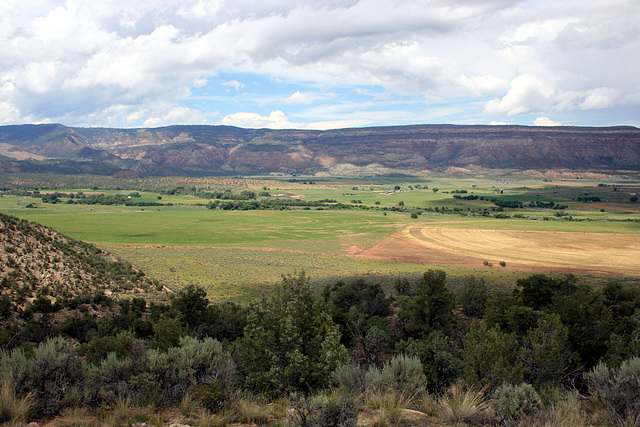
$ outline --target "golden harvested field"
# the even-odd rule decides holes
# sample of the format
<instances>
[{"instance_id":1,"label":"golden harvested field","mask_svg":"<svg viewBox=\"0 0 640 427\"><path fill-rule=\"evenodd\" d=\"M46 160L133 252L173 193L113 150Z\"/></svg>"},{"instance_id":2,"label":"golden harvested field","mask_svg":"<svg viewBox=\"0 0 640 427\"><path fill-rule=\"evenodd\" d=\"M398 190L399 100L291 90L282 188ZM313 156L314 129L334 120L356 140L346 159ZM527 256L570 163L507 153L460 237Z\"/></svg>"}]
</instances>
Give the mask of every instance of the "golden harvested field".
<instances>
[{"instance_id":1,"label":"golden harvested field","mask_svg":"<svg viewBox=\"0 0 640 427\"><path fill-rule=\"evenodd\" d=\"M508 268L537 271L548 270L586 273L640 276L640 239L637 235L601 233L584 233L553 231L531 231L467 228L451 228L439 226L410 226L357 255L362 258L385 259L392 259L405 262L418 262L453 265L474 266L483 265L484 261L494 264L492 268L501 268L499 262L504 261Z\"/></svg>"}]
</instances>

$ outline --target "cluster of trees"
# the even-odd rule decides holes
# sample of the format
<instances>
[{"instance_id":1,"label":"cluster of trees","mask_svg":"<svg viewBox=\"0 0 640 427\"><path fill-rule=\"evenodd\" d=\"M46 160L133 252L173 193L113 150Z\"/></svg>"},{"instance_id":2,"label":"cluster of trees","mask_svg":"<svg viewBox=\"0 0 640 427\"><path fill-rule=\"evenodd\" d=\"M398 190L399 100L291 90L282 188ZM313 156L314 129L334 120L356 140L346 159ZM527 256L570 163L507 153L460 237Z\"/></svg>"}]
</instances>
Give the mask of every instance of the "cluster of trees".
<instances>
[{"instance_id":1,"label":"cluster of trees","mask_svg":"<svg viewBox=\"0 0 640 427\"><path fill-rule=\"evenodd\" d=\"M245 307L231 303L210 304L203 289L191 285L178 292L169 304L147 304L141 297L117 302L97 293L87 301L75 301L81 306L112 305L114 314L97 317L86 307L82 315L54 325L50 308L43 303L22 314L29 319L23 331L13 330L11 336L4 335L0 357L0 375L8 376L25 393L34 387L41 400L41 414L53 413L64 406L63 395L31 378L29 372L14 373L16 361L65 353L77 366L65 387L92 388L80 398L89 405L117 397L144 397L161 403L178 401L188 389L206 387L220 399L225 399L222 390L242 389L273 395L315 391L325 388L338 371L374 372L385 367L393 357L411 357L417 361L419 383L430 393L439 394L460 379L496 390L504 384L528 384L538 390L564 386L585 387L585 374L604 361L614 369L640 354L640 288L611 282L599 290L579 282L572 276L557 278L539 274L518 281L514 290L498 289L490 291L483 280L468 278L457 294L448 289L445 272L430 269L418 281L396 280L390 295L379 285L360 280L330 284L319 294L313 291L305 274L284 277L272 294ZM210 350L209 356L184 356L183 352L199 354ZM144 388L151 384L167 384L167 388ZM186 363L199 363L199 367L182 366ZM96 383L102 388L95 390L88 385Z\"/></svg>"},{"instance_id":2,"label":"cluster of trees","mask_svg":"<svg viewBox=\"0 0 640 427\"><path fill-rule=\"evenodd\" d=\"M458 194L454 194L453 198L460 200L478 200L479 198L479 196L471 194L470 195L462 196Z\"/></svg>"},{"instance_id":3,"label":"cluster of trees","mask_svg":"<svg viewBox=\"0 0 640 427\"><path fill-rule=\"evenodd\" d=\"M294 198L284 197L272 198L265 198L254 200L215 200L208 202L205 206L209 209L234 210L250 210L273 209L281 210L296 207L300 207L306 209L314 208L319 209L331 209L336 210L345 209L347 210L356 208L366 210L396 211L403 212L406 210L401 207L386 207L380 208L363 205L361 200L352 200L351 204L339 203L332 199L328 199L317 201L307 201Z\"/></svg>"},{"instance_id":4,"label":"cluster of trees","mask_svg":"<svg viewBox=\"0 0 640 427\"><path fill-rule=\"evenodd\" d=\"M132 193L128 195L120 194L107 195L109 194L98 194L81 197L77 197L75 199L70 199L66 203L87 204L91 205L95 204L104 205L114 205L137 206L165 206L166 204L158 202L150 202L135 200L141 196L137 193Z\"/></svg>"},{"instance_id":5,"label":"cluster of trees","mask_svg":"<svg viewBox=\"0 0 640 427\"><path fill-rule=\"evenodd\" d=\"M319 208L346 209L353 207L345 204L330 204L318 201L306 201L293 198L279 197L281 198L265 198L257 200L241 201L243 200L216 200L208 202L205 206L209 209L236 210L280 209L285 209L293 207L298 207L309 208L314 207Z\"/></svg>"},{"instance_id":6,"label":"cluster of trees","mask_svg":"<svg viewBox=\"0 0 640 427\"><path fill-rule=\"evenodd\" d=\"M563 210L569 207L566 205L562 205L552 201L549 202L535 201L528 203L517 200L507 200L496 198L486 199L491 201L494 205L503 208L512 208L512 209L529 207L530 208L537 208L559 210ZM460 200L485 200L485 196L479 196L471 194L463 196L459 194L454 194L453 198ZM463 190L456 190L451 193L467 193Z\"/></svg>"},{"instance_id":7,"label":"cluster of trees","mask_svg":"<svg viewBox=\"0 0 640 427\"><path fill-rule=\"evenodd\" d=\"M509 208L525 208L523 207L536 208L550 209L557 210L563 210L569 207L565 205L558 204L552 201L548 202L536 201L528 203L517 200L506 200L497 198L493 198L489 200L497 206Z\"/></svg>"},{"instance_id":8,"label":"cluster of trees","mask_svg":"<svg viewBox=\"0 0 640 427\"><path fill-rule=\"evenodd\" d=\"M594 196L580 196L575 200L582 202L588 203L599 202L601 201L600 197Z\"/></svg>"},{"instance_id":9,"label":"cluster of trees","mask_svg":"<svg viewBox=\"0 0 640 427\"><path fill-rule=\"evenodd\" d=\"M138 192L134 192L127 194L92 194L88 195L82 192L72 193L57 192L49 193L41 193L37 190L35 191L13 190L8 193L10 194L33 197L41 199L43 203L48 203L52 204L63 203L63 199L66 199L66 204L113 205L140 206L164 206L165 204L158 202L148 202L137 200L141 197Z\"/></svg>"},{"instance_id":10,"label":"cluster of trees","mask_svg":"<svg viewBox=\"0 0 640 427\"><path fill-rule=\"evenodd\" d=\"M244 190L238 193L235 193L230 190L224 190L226 191L202 192L198 193L199 197L207 199L235 200L254 200L257 198L257 194L253 191L249 190Z\"/></svg>"}]
</instances>

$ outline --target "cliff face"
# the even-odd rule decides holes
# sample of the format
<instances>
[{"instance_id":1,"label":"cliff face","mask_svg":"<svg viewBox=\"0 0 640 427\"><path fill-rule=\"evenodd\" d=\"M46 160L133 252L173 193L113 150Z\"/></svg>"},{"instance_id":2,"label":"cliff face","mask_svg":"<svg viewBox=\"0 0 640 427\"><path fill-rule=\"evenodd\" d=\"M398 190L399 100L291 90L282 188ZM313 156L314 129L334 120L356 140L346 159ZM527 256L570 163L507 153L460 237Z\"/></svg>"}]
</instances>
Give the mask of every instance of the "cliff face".
<instances>
[{"instance_id":1,"label":"cliff face","mask_svg":"<svg viewBox=\"0 0 640 427\"><path fill-rule=\"evenodd\" d=\"M175 126L151 129L101 129L71 128L60 125L0 126L0 142L4 148L2 155L10 157L12 152L49 158L98 163L136 172L141 175L205 175L262 174L271 172L325 174L340 170L366 170L370 175L380 171L398 170L419 172L425 170L442 170L452 167L469 167L523 169L640 169L640 129L632 127L590 128L580 127L466 126L440 125L358 128L323 131L244 129L225 126Z\"/></svg>"}]
</instances>

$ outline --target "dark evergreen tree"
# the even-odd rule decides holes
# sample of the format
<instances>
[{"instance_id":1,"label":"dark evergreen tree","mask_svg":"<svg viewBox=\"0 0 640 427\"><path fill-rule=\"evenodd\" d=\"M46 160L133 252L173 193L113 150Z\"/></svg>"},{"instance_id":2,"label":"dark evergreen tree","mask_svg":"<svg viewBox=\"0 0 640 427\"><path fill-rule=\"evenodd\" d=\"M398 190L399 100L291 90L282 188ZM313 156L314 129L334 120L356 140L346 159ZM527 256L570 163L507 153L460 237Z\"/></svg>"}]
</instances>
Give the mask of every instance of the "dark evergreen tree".
<instances>
[{"instance_id":1,"label":"dark evergreen tree","mask_svg":"<svg viewBox=\"0 0 640 427\"><path fill-rule=\"evenodd\" d=\"M404 327L407 337L426 338L430 332L437 330L450 335L457 327L458 319L453 312L455 305L455 295L446 288L446 272L431 269L424 273L420 281L411 288L407 294L398 297L398 304L401 309L399 316L404 322Z\"/></svg>"},{"instance_id":2,"label":"dark evergreen tree","mask_svg":"<svg viewBox=\"0 0 640 427\"><path fill-rule=\"evenodd\" d=\"M348 359L347 351L340 341L340 332L324 309L322 301L312 292L304 272L296 276L285 276L273 293L263 300L250 306L244 336L236 342L235 348L238 362L245 379L245 384L251 389L277 393L299 391L309 391L326 385L330 374L334 369Z\"/></svg>"},{"instance_id":3,"label":"dark evergreen tree","mask_svg":"<svg viewBox=\"0 0 640 427\"><path fill-rule=\"evenodd\" d=\"M183 321L189 331L196 331L199 325L203 322L205 310L209 304L209 301L206 297L206 292L201 286L189 285L179 291L173 299L171 303L171 307L179 312Z\"/></svg>"}]
</instances>

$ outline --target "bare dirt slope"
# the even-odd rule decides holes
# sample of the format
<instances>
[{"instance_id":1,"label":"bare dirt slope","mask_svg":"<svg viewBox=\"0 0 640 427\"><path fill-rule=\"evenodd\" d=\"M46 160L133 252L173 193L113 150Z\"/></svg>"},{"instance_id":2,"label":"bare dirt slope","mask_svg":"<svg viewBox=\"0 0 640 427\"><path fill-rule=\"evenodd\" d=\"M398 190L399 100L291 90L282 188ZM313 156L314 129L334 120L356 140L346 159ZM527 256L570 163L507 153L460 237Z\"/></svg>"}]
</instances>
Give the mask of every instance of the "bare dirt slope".
<instances>
[{"instance_id":1,"label":"bare dirt slope","mask_svg":"<svg viewBox=\"0 0 640 427\"><path fill-rule=\"evenodd\" d=\"M637 235L557 232L471 229L411 226L359 254L358 257L378 259L394 259L400 261L450 265L480 266L487 261L497 266L500 261L506 262L508 266L526 270L548 270L588 272L598 274L606 274L640 276L638 265L640 258L640 239Z\"/></svg>"}]
</instances>

